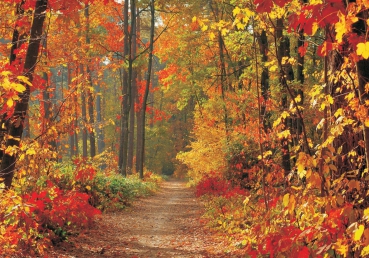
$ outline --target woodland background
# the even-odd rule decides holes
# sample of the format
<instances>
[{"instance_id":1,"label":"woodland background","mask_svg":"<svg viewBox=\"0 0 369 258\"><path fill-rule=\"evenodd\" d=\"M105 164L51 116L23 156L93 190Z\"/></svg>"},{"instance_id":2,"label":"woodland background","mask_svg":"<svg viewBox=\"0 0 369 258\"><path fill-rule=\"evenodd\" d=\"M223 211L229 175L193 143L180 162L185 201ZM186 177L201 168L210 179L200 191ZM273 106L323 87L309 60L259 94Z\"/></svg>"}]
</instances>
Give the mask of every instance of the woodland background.
<instances>
[{"instance_id":1,"label":"woodland background","mask_svg":"<svg viewBox=\"0 0 369 258\"><path fill-rule=\"evenodd\" d=\"M0 241L3 254L43 254L44 250L83 226L88 227L99 212L123 208L132 198L153 191L160 180L159 174L187 177L205 202L210 225L217 228L249 256L324 257L364 257L369 254L368 199L369 130L368 101L369 83L368 1L320 0L276 0L272 1L250 0L151 1L75 0L7 0L0 3L0 43L1 162L0 175L4 182L0 207Z\"/></svg>"}]
</instances>

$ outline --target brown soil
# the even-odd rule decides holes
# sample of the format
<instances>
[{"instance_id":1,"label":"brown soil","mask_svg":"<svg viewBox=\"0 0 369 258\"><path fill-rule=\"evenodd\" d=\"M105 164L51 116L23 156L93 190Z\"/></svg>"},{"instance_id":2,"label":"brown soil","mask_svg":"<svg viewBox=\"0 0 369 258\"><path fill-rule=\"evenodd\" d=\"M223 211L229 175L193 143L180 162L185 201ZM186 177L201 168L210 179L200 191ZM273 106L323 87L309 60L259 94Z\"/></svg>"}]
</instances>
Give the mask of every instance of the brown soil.
<instances>
[{"instance_id":1,"label":"brown soil","mask_svg":"<svg viewBox=\"0 0 369 258\"><path fill-rule=\"evenodd\" d=\"M239 257L228 251L229 247L200 223L200 219L202 212L202 206L195 197L192 189L186 187L185 182L175 181L169 181L162 184L161 190L153 196L136 201L132 207L122 212L111 214L104 214L93 228L75 237L69 237L69 243L63 243L57 247L53 253L54 257L128 257L132 258L177 257Z\"/></svg>"}]
</instances>

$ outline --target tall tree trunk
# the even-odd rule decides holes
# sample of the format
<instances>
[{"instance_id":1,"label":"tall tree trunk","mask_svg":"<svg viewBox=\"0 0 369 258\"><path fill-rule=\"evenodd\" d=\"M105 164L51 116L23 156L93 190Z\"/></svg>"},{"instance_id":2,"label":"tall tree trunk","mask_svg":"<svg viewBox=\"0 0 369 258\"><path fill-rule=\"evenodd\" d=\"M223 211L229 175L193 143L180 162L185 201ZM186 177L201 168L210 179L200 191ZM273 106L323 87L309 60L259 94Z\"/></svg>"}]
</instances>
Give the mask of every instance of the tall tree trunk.
<instances>
[{"instance_id":1,"label":"tall tree trunk","mask_svg":"<svg viewBox=\"0 0 369 258\"><path fill-rule=\"evenodd\" d=\"M77 130L79 126L79 116L78 107L79 109L78 101L77 88L75 89L76 93L73 97L74 107L75 116L74 123L74 127L75 131L74 133L75 151L75 155L77 158L80 154L79 153L79 143L78 130ZM76 78L79 78L78 62L77 64L76 62L75 67ZM77 83L75 87L79 87L77 85L79 84L77 79Z\"/></svg>"},{"instance_id":2,"label":"tall tree trunk","mask_svg":"<svg viewBox=\"0 0 369 258\"><path fill-rule=\"evenodd\" d=\"M88 100L87 100L89 119L89 130L90 152L90 156L93 157L96 155L96 142L94 128L94 101L92 83L92 77L91 73L92 73L89 67L89 64L87 64L86 67L87 78L88 84L87 96ZM90 44L89 29L89 7L90 7L87 3L84 11L84 15L86 19L86 44L88 45ZM90 62L90 58L88 58L89 63Z\"/></svg>"},{"instance_id":3,"label":"tall tree trunk","mask_svg":"<svg viewBox=\"0 0 369 258\"><path fill-rule=\"evenodd\" d=\"M263 124L264 132L267 133L271 129L271 125L269 119L270 115L268 111L267 113L267 108L266 104L269 98L270 94L269 76L269 72L268 68L264 66L262 70L260 85L261 83L261 94L263 97L263 101L261 107L261 114L263 118ZM267 57L268 49L268 42L267 35L265 30L263 30L259 38L259 42L260 52L262 56L262 62L264 63L268 61L268 55Z\"/></svg>"},{"instance_id":4,"label":"tall tree trunk","mask_svg":"<svg viewBox=\"0 0 369 258\"><path fill-rule=\"evenodd\" d=\"M96 123L97 121L95 128L97 136L97 150L100 155L104 150L105 146L104 140L104 136L102 128L102 111L101 98L100 91L101 93L100 85L98 85L95 87L96 93Z\"/></svg>"},{"instance_id":5,"label":"tall tree trunk","mask_svg":"<svg viewBox=\"0 0 369 258\"><path fill-rule=\"evenodd\" d=\"M130 111L129 132L128 147L127 168L128 172L132 174L133 166L134 151L135 133L135 115L136 117L135 107L134 103L136 102L137 88L136 82L137 76L137 70L133 68L132 72L131 89ZM131 5L131 19L132 29L131 36L132 34L131 48L131 52L132 60L136 59L137 43L137 26L136 26L138 11L136 13L136 7Z\"/></svg>"},{"instance_id":6,"label":"tall tree trunk","mask_svg":"<svg viewBox=\"0 0 369 258\"><path fill-rule=\"evenodd\" d=\"M82 154L83 158L87 158L88 154L88 148L87 144L88 138L87 130L86 125L87 127L87 118L86 99L86 91L84 88L81 92L81 102L82 120L82 126L81 124L82 130ZM80 73L84 73L83 67L82 63L79 67L80 67Z\"/></svg>"},{"instance_id":7,"label":"tall tree trunk","mask_svg":"<svg viewBox=\"0 0 369 258\"><path fill-rule=\"evenodd\" d=\"M74 118L71 122L70 127L71 125L71 130L69 133L70 151L70 158L73 158L75 155L75 136L76 128L74 128L76 118ZM71 89L72 83L72 73L71 69L70 64L68 64L67 69L67 77L68 85L69 89ZM73 111L73 109L72 105L74 104L73 101L74 100L72 97L72 102L70 107Z\"/></svg>"},{"instance_id":8,"label":"tall tree trunk","mask_svg":"<svg viewBox=\"0 0 369 258\"><path fill-rule=\"evenodd\" d=\"M91 72L89 68L87 67L88 78L90 89L89 87L88 94L88 103L89 123L89 131L90 151L90 156L92 157L96 156L96 141L94 129L95 122L94 115L94 100L93 93L91 89L92 80L91 79Z\"/></svg>"},{"instance_id":9,"label":"tall tree trunk","mask_svg":"<svg viewBox=\"0 0 369 258\"><path fill-rule=\"evenodd\" d=\"M278 62L280 65L280 69L282 69L280 80L280 82L283 88L282 93L282 99L281 99L283 111L288 111L288 90L284 82L293 80L294 76L291 64L287 63L283 64L282 61L283 57L290 57L290 42L288 36L283 36L283 32L284 26L282 18L278 18L276 26L276 39L279 44L278 46L277 53ZM282 167L284 170L286 175L290 174L291 166L289 144L287 137L281 140L282 150ZM285 130L290 127L290 124L286 118L284 122Z\"/></svg>"},{"instance_id":10,"label":"tall tree trunk","mask_svg":"<svg viewBox=\"0 0 369 258\"><path fill-rule=\"evenodd\" d=\"M143 156L140 155L141 151L141 146L143 146L143 140L142 135L145 133L141 132L144 130L145 126L145 119L142 119L142 111L141 113L142 107L140 107L138 111L136 116L137 124L136 128L137 132L136 149L136 161L135 168L136 172L139 172L140 164L144 163L143 162ZM138 81L141 81L142 80L142 76L140 72L139 71L137 75Z\"/></svg>"},{"instance_id":11,"label":"tall tree trunk","mask_svg":"<svg viewBox=\"0 0 369 258\"><path fill-rule=\"evenodd\" d=\"M30 33L30 38L24 64L24 72L29 81L33 82L33 75L36 65L39 52L40 43L43 32L43 26L46 14L48 0L36 0L35 9L33 16L33 20ZM25 118L27 114L30 95L30 86L24 83L26 90L22 93L19 94L20 100L16 102L14 112L9 120L8 135L10 136L6 142L5 148L10 147L19 147L23 131ZM12 181L14 174L14 170L16 163L17 156L4 153L1 164L0 174L0 178L4 179L4 184L7 189L11 187Z\"/></svg>"},{"instance_id":12,"label":"tall tree trunk","mask_svg":"<svg viewBox=\"0 0 369 258\"><path fill-rule=\"evenodd\" d=\"M369 82L369 59L362 59L356 63L358 78L358 86L360 102L364 107L369 99L369 94L367 90L366 91L366 86ZM369 17L369 11L366 10L359 13L359 21L353 25L353 31L360 36L366 35L368 31L368 26L366 22ZM369 127L364 124L363 127L363 134L365 151L366 167L368 170L369 162ZM369 116L369 113L366 115Z\"/></svg>"},{"instance_id":13,"label":"tall tree trunk","mask_svg":"<svg viewBox=\"0 0 369 258\"><path fill-rule=\"evenodd\" d=\"M122 105L121 112L121 135L119 153L119 161L118 165L119 167L120 173L126 176L127 174L128 148L129 124L129 115L131 108L131 95L132 75L133 69L132 46L132 35L133 29L129 30L129 23L131 23L131 28L135 27L135 19L131 18L129 22L128 10L131 6L131 10L135 10L135 0L125 0L124 9L124 35L125 33L124 42L124 53L123 51L124 60L128 65L128 71L124 68L123 73Z\"/></svg>"},{"instance_id":14,"label":"tall tree trunk","mask_svg":"<svg viewBox=\"0 0 369 258\"><path fill-rule=\"evenodd\" d=\"M299 53L298 52L297 59L297 74L296 79L301 85L302 86L304 84L305 78L303 70L304 70L304 56ZM295 125L295 145L298 145L303 131L302 124L302 120L299 116L295 115L294 118L296 122ZM305 40L304 31L300 29L299 33L298 44L298 48L304 46ZM300 101L297 101L297 103L300 107L303 103L304 101L304 94L302 90L303 89L298 89L297 91L296 98L299 94L300 98Z\"/></svg>"},{"instance_id":15,"label":"tall tree trunk","mask_svg":"<svg viewBox=\"0 0 369 258\"><path fill-rule=\"evenodd\" d=\"M140 136L142 135L141 131L145 125L141 123L142 119L140 118L141 114L140 110L138 110L136 116L136 136L137 134L136 141L136 154L135 171L138 172L139 166L140 165L142 161L139 160L139 156L138 154L140 150L140 146L142 145L141 140L142 140ZM139 14L138 16L137 15L136 35L138 37L140 37L141 21ZM142 74L141 72L136 70L137 76L137 81L141 82L142 78ZM137 105L140 105L139 100L138 89L137 87L135 102L136 100ZM136 10L138 15L140 10ZM138 38L139 40L140 42L140 38ZM140 44L136 45L139 46L139 45Z\"/></svg>"},{"instance_id":16,"label":"tall tree trunk","mask_svg":"<svg viewBox=\"0 0 369 258\"><path fill-rule=\"evenodd\" d=\"M129 111L128 106L129 99L128 95L129 87L128 75L127 70L123 67L122 97L121 110L121 131L120 140L119 157L119 161L118 165L120 173L126 176L127 163L128 131L128 127L129 123L128 121L129 117L128 115ZM123 58L123 62L126 62L129 53L129 49L128 42L129 42L128 35L129 34L128 29L129 18L128 16L129 0L124 0L124 19L123 23L124 23Z\"/></svg>"},{"instance_id":17,"label":"tall tree trunk","mask_svg":"<svg viewBox=\"0 0 369 258\"><path fill-rule=\"evenodd\" d=\"M140 141L140 146L138 146L137 161L138 172L141 178L143 178L144 157L145 143L145 126L146 112L147 100L149 92L150 85L151 79L152 64L153 58L154 38L155 18L155 0L151 0L150 3L151 22L150 23L150 36L148 66L147 78L146 83L142 106L140 112L140 114L142 129L137 137L137 138L141 138Z\"/></svg>"}]
</instances>

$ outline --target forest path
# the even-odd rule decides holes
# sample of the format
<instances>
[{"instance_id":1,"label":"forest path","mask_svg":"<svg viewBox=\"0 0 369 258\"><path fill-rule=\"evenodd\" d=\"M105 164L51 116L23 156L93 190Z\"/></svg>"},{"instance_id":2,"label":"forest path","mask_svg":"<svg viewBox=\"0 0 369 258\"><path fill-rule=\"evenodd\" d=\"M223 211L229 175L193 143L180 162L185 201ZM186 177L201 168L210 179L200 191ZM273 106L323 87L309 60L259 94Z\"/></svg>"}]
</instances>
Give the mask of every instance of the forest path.
<instances>
[{"instance_id":1,"label":"forest path","mask_svg":"<svg viewBox=\"0 0 369 258\"><path fill-rule=\"evenodd\" d=\"M195 197L192 189L187 187L185 182L170 180L162 184L160 191L153 196L141 199L134 203L132 207L119 213L109 214L103 214L102 218L93 229L70 239L71 243L64 243L55 250L56 257L119 257L140 258L171 257L238 257L224 251L228 248L199 222L202 212L202 206Z\"/></svg>"}]
</instances>

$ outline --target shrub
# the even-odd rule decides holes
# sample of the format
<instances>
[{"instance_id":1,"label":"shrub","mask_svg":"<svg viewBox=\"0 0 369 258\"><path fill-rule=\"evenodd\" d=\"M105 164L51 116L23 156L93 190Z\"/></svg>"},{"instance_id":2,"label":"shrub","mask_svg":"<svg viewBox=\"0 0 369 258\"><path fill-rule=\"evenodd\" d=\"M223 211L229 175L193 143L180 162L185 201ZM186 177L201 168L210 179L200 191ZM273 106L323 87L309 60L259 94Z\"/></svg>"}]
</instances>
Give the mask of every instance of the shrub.
<instances>
[{"instance_id":1,"label":"shrub","mask_svg":"<svg viewBox=\"0 0 369 258\"><path fill-rule=\"evenodd\" d=\"M199 197L204 195L217 196L222 196L228 198L229 198L236 195L246 195L246 191L238 186L232 186L232 184L228 181L219 177L214 174L210 174L209 176L206 176L197 184L196 189L196 196Z\"/></svg>"}]
</instances>

